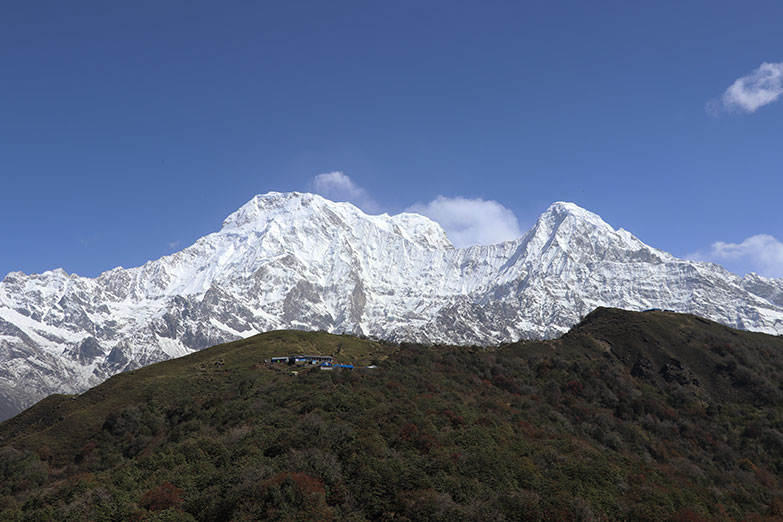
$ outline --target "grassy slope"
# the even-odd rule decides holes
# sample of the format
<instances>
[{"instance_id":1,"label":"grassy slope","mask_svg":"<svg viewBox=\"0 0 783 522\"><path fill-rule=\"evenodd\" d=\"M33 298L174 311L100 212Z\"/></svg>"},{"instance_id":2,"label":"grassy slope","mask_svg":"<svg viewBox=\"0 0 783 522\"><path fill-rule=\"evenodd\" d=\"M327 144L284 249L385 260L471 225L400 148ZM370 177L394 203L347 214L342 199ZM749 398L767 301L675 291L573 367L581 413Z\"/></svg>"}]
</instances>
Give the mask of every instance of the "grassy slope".
<instances>
[{"instance_id":1,"label":"grassy slope","mask_svg":"<svg viewBox=\"0 0 783 522\"><path fill-rule=\"evenodd\" d=\"M318 332L276 331L213 347L187 356L155 364L136 370L115 375L100 385L80 395L52 395L0 425L0 443L26 449L33 449L45 446L52 450L54 463L66 462L72 457L71 450L82 445L100 429L107 415L128 405L144 403L164 408L184 396L198 401L200 397L219 395L233 389L241 382L259 373L265 359L277 356L301 354L332 355L337 361L367 365L386 358L397 349L392 346L349 336L339 336Z\"/></svg>"},{"instance_id":2,"label":"grassy slope","mask_svg":"<svg viewBox=\"0 0 783 522\"><path fill-rule=\"evenodd\" d=\"M102 517L193 520L247 519L544 520L570 519L701 520L779 519L783 512L780 477L783 472L783 338L736 331L699 318L664 312L634 313L599 308L559 341L517 343L486 351L447 347L394 346L325 333L271 332L123 374L78 397L52 396L0 426L0 517L90 519ZM296 353L330 354L346 362L382 361L377 371L290 373L289 368L270 368L261 362L269 357Z\"/></svg>"}]
</instances>

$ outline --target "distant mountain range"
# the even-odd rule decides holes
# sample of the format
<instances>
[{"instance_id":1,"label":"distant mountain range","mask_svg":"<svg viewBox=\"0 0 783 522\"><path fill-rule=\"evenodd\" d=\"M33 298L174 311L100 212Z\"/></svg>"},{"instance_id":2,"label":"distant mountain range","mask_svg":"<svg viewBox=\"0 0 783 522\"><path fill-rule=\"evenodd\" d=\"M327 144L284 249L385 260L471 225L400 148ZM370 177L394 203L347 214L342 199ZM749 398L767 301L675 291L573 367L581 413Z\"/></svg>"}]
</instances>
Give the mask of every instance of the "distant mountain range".
<instances>
[{"instance_id":1,"label":"distant mountain range","mask_svg":"<svg viewBox=\"0 0 783 522\"><path fill-rule=\"evenodd\" d=\"M463 344L493 344L525 338L553 338L562 334L593 309L602 305L634 310L658 308L700 315L733 327L783 335L783 280L751 275L740 277L715 264L683 260L646 245L623 229L615 230L598 216L571 203L555 202L522 238L494 245L455 249L438 223L417 214L367 215L349 203L334 203L316 195L292 192L257 195L224 221L222 228L181 251L132 269L115 268L93 279L76 276L59 269L39 274L9 273L0 283L0 419L9 416L52 392L80 392L116 373L265 331L287 328L358 334L399 341Z\"/></svg>"}]
</instances>

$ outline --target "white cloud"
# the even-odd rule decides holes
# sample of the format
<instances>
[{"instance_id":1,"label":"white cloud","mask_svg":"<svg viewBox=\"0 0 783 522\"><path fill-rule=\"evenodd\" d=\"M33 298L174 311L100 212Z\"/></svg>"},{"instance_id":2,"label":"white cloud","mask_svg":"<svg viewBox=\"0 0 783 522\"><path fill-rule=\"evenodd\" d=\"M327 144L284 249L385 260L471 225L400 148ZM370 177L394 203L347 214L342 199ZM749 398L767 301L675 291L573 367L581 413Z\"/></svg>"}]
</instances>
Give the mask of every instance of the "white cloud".
<instances>
[{"instance_id":1,"label":"white cloud","mask_svg":"<svg viewBox=\"0 0 783 522\"><path fill-rule=\"evenodd\" d=\"M405 210L424 215L437 222L442 226L452 243L459 248L479 244L493 244L521 237L522 233L516 217L513 212L496 201L473 198L439 196L428 203L416 203ZM368 193L365 189L356 184L350 177L341 172L337 171L318 175L310 183L309 189L333 201L348 201L368 212L382 212L381 208Z\"/></svg>"},{"instance_id":2,"label":"white cloud","mask_svg":"<svg viewBox=\"0 0 783 522\"><path fill-rule=\"evenodd\" d=\"M366 190L356 184L350 177L338 171L316 175L311 184L311 187L314 192L334 201L347 201L352 203L366 212L379 212L379 205L370 197Z\"/></svg>"},{"instance_id":3,"label":"white cloud","mask_svg":"<svg viewBox=\"0 0 783 522\"><path fill-rule=\"evenodd\" d=\"M519 238L522 234L518 221L513 212L496 201L477 198L471 199L460 197L449 198L443 196L439 196L434 200L426 204L418 203L409 207L408 211L422 214L436 221L443 227L452 243L457 247L464 247L479 244L493 244L508 240Z\"/></svg>"},{"instance_id":4,"label":"white cloud","mask_svg":"<svg viewBox=\"0 0 783 522\"><path fill-rule=\"evenodd\" d=\"M754 112L761 107L780 99L783 94L783 62L777 63L770 63L764 62L761 66L748 75L738 79L725 91L721 98L722 108L729 111ZM708 110L716 109L716 103L708 104Z\"/></svg>"},{"instance_id":5,"label":"white cloud","mask_svg":"<svg viewBox=\"0 0 783 522\"><path fill-rule=\"evenodd\" d=\"M707 260L722 264L732 271L742 274L752 271L768 277L783 277L783 243L771 235L759 234L749 237L740 243L728 243L720 241L712 244L710 250L707 254L697 254L691 257L700 260Z\"/></svg>"}]
</instances>

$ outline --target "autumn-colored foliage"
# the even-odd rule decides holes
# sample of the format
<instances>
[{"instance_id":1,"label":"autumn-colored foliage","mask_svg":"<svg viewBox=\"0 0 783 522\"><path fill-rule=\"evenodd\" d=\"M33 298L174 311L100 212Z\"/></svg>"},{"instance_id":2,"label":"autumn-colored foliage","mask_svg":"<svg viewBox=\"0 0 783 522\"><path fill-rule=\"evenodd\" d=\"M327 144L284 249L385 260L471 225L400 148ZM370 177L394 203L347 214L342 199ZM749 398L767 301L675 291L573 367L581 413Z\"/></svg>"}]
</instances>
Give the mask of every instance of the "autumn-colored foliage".
<instances>
[{"instance_id":1,"label":"autumn-colored foliage","mask_svg":"<svg viewBox=\"0 0 783 522\"><path fill-rule=\"evenodd\" d=\"M709 519L699 515L691 509L685 508L672 515L671 522L709 522Z\"/></svg>"},{"instance_id":2,"label":"autumn-colored foliage","mask_svg":"<svg viewBox=\"0 0 783 522\"><path fill-rule=\"evenodd\" d=\"M146 492L140 500L139 505L151 511L159 511L171 508L180 508L183 503L183 490L174 486L170 482L166 482Z\"/></svg>"}]
</instances>

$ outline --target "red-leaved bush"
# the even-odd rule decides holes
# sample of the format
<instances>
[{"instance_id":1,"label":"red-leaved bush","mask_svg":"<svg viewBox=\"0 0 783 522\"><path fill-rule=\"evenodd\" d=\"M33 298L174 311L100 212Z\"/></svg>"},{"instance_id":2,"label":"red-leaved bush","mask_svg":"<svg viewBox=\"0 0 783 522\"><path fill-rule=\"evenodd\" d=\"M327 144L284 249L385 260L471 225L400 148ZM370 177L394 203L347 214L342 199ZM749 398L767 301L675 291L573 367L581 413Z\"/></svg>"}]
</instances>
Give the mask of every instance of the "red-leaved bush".
<instances>
[{"instance_id":1,"label":"red-leaved bush","mask_svg":"<svg viewBox=\"0 0 783 522\"><path fill-rule=\"evenodd\" d=\"M159 486L150 490L145 493L139 503L141 507L145 508L151 511L155 511L164 510L170 508L174 508L179 509L183 503L183 490L173 485L169 482L165 482Z\"/></svg>"}]
</instances>

